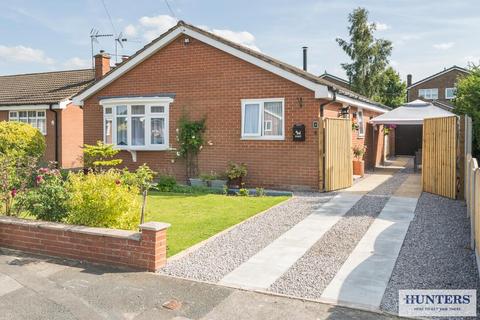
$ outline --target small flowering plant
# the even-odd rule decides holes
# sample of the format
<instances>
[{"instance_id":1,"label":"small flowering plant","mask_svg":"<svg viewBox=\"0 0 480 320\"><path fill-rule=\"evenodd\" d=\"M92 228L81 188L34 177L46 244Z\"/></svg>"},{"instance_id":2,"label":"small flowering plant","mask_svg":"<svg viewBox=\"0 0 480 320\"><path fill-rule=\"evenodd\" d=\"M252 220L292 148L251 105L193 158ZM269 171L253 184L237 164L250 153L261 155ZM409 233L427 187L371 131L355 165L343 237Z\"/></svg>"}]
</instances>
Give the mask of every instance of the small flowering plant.
<instances>
[{"instance_id":1,"label":"small flowering plant","mask_svg":"<svg viewBox=\"0 0 480 320\"><path fill-rule=\"evenodd\" d=\"M366 152L367 148L365 145L354 145L352 148L353 154L355 159L358 160L362 160L363 157Z\"/></svg>"},{"instance_id":2,"label":"small flowering plant","mask_svg":"<svg viewBox=\"0 0 480 320\"><path fill-rule=\"evenodd\" d=\"M388 124L390 125L385 125L383 129L383 132L385 136L390 134L391 130L396 128L396 125L394 124Z\"/></svg>"}]
</instances>

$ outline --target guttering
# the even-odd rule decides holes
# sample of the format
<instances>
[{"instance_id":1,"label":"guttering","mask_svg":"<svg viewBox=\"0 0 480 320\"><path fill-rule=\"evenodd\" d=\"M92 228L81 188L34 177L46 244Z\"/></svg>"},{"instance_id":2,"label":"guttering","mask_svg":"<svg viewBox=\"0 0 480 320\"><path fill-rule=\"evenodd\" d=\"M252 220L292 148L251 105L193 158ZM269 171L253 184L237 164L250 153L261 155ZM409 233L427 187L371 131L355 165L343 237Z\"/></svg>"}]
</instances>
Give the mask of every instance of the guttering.
<instances>
[{"instance_id":1,"label":"guttering","mask_svg":"<svg viewBox=\"0 0 480 320\"><path fill-rule=\"evenodd\" d=\"M364 109L373 111L381 113L385 113L389 111L383 108L374 105L370 103L351 98L347 96L337 93L337 101L355 106L356 107L360 107Z\"/></svg>"},{"instance_id":2,"label":"guttering","mask_svg":"<svg viewBox=\"0 0 480 320\"><path fill-rule=\"evenodd\" d=\"M58 141L59 135L58 116L58 108L53 108L54 104L50 104L49 109L50 111L54 112L55 116L55 120L54 118L55 124L55 144L54 148L55 152L55 156L54 160L55 160L57 167L59 164L59 145ZM46 125L48 126L48 121L46 121Z\"/></svg>"}]
</instances>

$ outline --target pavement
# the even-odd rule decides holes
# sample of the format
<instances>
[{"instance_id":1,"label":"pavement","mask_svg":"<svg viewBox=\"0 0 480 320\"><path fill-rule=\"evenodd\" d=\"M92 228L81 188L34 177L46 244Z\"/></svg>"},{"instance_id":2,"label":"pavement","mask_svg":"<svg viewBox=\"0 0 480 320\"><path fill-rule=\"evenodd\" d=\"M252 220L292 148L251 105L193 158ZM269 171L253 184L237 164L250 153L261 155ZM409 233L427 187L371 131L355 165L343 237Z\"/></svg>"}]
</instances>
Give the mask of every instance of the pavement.
<instances>
[{"instance_id":1,"label":"pavement","mask_svg":"<svg viewBox=\"0 0 480 320\"><path fill-rule=\"evenodd\" d=\"M399 319L390 315L352 309L286 297L241 290L211 284L180 279L147 272L135 272L110 268L101 266L22 253L12 250L0 249L0 319L163 319L185 320L190 319L212 320L221 319L341 319Z\"/></svg>"}]
</instances>

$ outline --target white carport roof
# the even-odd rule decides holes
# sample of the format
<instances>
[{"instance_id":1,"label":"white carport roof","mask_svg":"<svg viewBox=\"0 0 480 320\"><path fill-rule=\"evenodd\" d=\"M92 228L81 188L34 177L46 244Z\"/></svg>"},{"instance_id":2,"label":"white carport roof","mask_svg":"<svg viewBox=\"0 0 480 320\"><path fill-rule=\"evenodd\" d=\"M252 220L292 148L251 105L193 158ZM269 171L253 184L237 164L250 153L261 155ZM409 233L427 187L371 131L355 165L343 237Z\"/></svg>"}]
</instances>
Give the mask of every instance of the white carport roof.
<instances>
[{"instance_id":1,"label":"white carport roof","mask_svg":"<svg viewBox=\"0 0 480 320\"><path fill-rule=\"evenodd\" d=\"M454 114L430 103L420 100L416 100L394 109L381 115L374 118L370 121L374 124L414 125L423 124L423 119L428 118L444 117L453 116Z\"/></svg>"}]
</instances>

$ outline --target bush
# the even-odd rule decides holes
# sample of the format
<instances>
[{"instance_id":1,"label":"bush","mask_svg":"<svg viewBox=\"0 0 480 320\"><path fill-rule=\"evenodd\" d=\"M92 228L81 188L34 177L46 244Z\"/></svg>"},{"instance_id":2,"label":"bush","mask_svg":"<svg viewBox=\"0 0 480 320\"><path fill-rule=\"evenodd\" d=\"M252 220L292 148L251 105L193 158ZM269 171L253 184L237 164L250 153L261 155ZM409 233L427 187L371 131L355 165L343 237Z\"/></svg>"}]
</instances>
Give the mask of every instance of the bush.
<instances>
[{"instance_id":1,"label":"bush","mask_svg":"<svg viewBox=\"0 0 480 320\"><path fill-rule=\"evenodd\" d=\"M40 168L35 179L37 186L22 194L19 194L18 199L16 199L16 206L27 210L38 219L49 221L63 221L68 213L67 203L69 196L65 188L65 183L59 170L46 168Z\"/></svg>"},{"instance_id":2,"label":"bush","mask_svg":"<svg viewBox=\"0 0 480 320\"><path fill-rule=\"evenodd\" d=\"M67 191L71 194L68 203L69 213L66 220L69 223L97 227L104 227L124 229L132 229L136 228L139 222L140 203L139 202L139 191L138 187L129 185L122 183L122 177L120 172L114 170L110 170L105 172L94 174L70 173L67 185Z\"/></svg>"},{"instance_id":3,"label":"bush","mask_svg":"<svg viewBox=\"0 0 480 320\"><path fill-rule=\"evenodd\" d=\"M246 176L248 172L246 164L242 163L240 164L235 164L237 163L230 162L227 169L226 173L227 177L231 180L242 178Z\"/></svg>"},{"instance_id":4,"label":"bush","mask_svg":"<svg viewBox=\"0 0 480 320\"><path fill-rule=\"evenodd\" d=\"M177 185L177 183L174 177L167 175L161 175L159 178L159 183L158 181L157 187L160 192L172 192L175 188Z\"/></svg>"},{"instance_id":5,"label":"bush","mask_svg":"<svg viewBox=\"0 0 480 320\"><path fill-rule=\"evenodd\" d=\"M100 171L112 167L116 166L122 163L122 159L113 159L118 154L120 150L114 149L112 145L106 144L98 140L96 145L91 145L85 144L83 148L83 160L85 168L92 169L96 171Z\"/></svg>"},{"instance_id":6,"label":"bush","mask_svg":"<svg viewBox=\"0 0 480 320\"><path fill-rule=\"evenodd\" d=\"M39 130L27 124L14 121L2 121L0 124L0 154L16 159L22 159L26 157L39 158L43 156L46 147L45 138Z\"/></svg>"}]
</instances>

